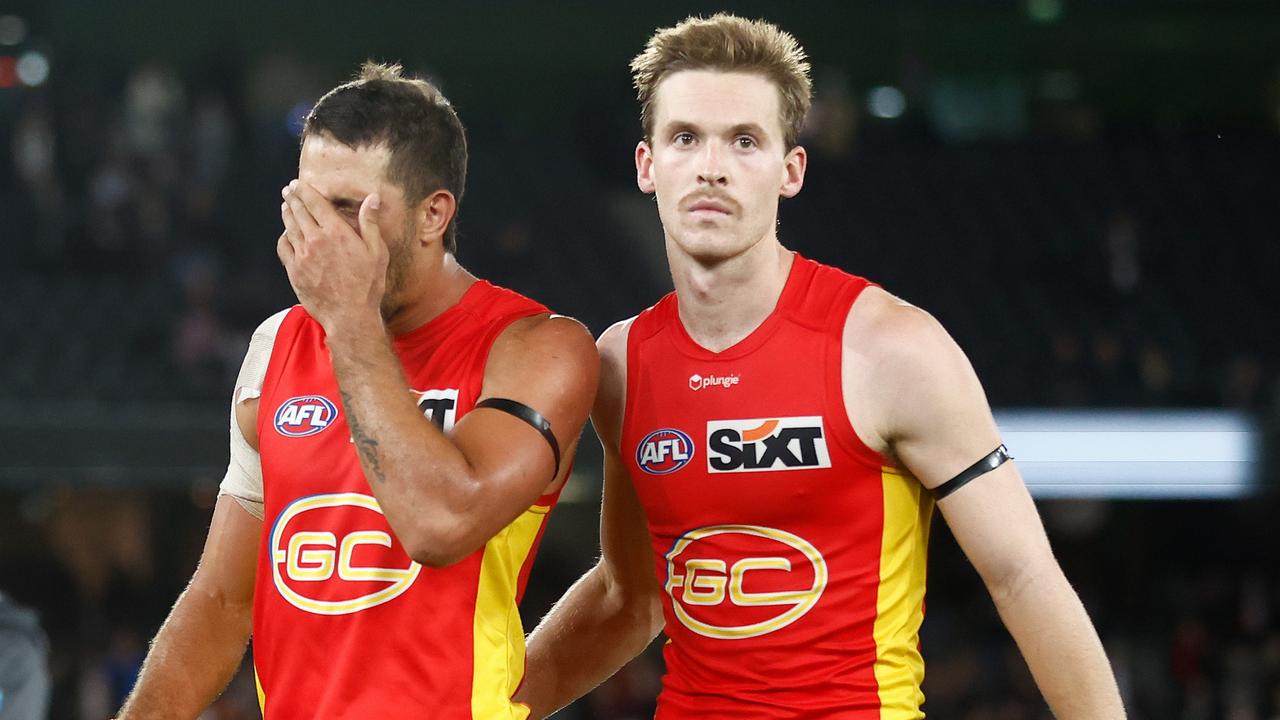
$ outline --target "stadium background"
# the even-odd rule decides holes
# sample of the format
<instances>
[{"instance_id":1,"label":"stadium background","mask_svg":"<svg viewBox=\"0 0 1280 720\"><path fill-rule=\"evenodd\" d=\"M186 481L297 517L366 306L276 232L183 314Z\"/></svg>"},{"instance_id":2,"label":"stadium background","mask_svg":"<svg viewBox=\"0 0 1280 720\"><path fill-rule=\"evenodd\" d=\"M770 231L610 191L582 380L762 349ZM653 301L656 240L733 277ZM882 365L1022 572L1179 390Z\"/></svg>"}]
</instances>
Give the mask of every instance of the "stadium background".
<instances>
[{"instance_id":1,"label":"stadium background","mask_svg":"<svg viewBox=\"0 0 1280 720\"><path fill-rule=\"evenodd\" d=\"M771 19L796 34L813 58L816 99L804 140L812 159L804 192L783 204L780 236L789 247L872 278L939 317L971 356L995 406L1053 411L1217 409L1255 428L1259 451L1242 463L1252 481L1225 494L1175 488L1165 500L1118 497L1106 490L1039 503L1057 552L1107 643L1132 718L1280 719L1280 543L1275 534L1275 432L1280 393L1277 273L1280 269L1280 11L1273 1L996 0L836 3L423 3L193 4L44 0L0 8L0 519L0 590L39 610L51 642L52 718L107 718L127 691L149 638L195 566L225 460L227 394L252 327L293 299L274 254L279 188L294 175L298 121L315 99L368 58L396 61L439 82L470 130L472 170L461 213L460 260L472 270L584 320L595 332L655 301L668 287L655 209L634 187L631 154L640 130L625 64L655 27L721 8ZM1012 719L1049 717L975 575L940 522L935 527L924 647L930 717ZM523 609L528 628L595 557L599 490L598 452L588 440L564 503L553 516ZM649 717L661 669L653 651L561 716L572 719ZM206 718L257 717L251 678L243 673Z\"/></svg>"}]
</instances>

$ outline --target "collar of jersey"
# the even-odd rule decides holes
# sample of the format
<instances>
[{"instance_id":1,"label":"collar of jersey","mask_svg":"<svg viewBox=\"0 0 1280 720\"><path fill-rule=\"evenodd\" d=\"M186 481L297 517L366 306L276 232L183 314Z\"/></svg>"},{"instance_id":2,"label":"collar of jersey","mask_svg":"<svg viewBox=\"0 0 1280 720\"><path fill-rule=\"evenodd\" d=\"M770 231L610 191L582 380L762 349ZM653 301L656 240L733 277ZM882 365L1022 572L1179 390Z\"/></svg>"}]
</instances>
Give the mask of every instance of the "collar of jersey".
<instances>
[{"instance_id":1,"label":"collar of jersey","mask_svg":"<svg viewBox=\"0 0 1280 720\"><path fill-rule=\"evenodd\" d=\"M794 259L781 293L773 309L763 322L744 338L733 345L719 352L714 352L700 345L691 337L679 316L678 309L678 295L673 296L674 302L670 303L671 322L675 327L675 345L683 354L696 359L730 360L742 357L755 351L774 334L803 288L812 269L812 263L794 252Z\"/></svg>"}]
</instances>

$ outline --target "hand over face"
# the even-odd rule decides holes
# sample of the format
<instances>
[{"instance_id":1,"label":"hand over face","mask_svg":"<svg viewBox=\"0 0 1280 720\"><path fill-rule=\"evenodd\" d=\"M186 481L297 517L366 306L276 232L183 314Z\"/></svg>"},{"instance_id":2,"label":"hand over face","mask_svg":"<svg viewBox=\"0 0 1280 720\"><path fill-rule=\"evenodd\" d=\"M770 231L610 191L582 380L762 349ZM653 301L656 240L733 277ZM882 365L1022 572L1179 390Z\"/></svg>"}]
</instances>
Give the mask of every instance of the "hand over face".
<instances>
[{"instance_id":1,"label":"hand over face","mask_svg":"<svg viewBox=\"0 0 1280 720\"><path fill-rule=\"evenodd\" d=\"M381 199L377 193L367 195L359 207L358 231L336 210L332 203L309 184L295 179L282 192L281 211L285 229L278 241L277 251L299 300L311 315L332 335L335 328L349 322L370 322L371 318L380 319L379 309L384 295L389 254L377 223Z\"/></svg>"}]
</instances>

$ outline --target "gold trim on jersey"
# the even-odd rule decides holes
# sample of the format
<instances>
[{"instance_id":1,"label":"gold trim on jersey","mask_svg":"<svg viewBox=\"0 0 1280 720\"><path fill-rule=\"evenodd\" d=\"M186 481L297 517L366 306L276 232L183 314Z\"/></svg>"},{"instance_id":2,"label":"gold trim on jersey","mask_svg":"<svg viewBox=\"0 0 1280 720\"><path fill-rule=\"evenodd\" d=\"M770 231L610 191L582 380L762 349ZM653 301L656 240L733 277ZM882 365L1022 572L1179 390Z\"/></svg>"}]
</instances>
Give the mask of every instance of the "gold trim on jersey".
<instances>
[{"instance_id":1,"label":"gold trim on jersey","mask_svg":"<svg viewBox=\"0 0 1280 720\"><path fill-rule=\"evenodd\" d=\"M520 574L551 508L536 505L529 508L485 544L480 570L473 625L474 659L471 709L473 718L485 720L525 720L530 715L528 706L511 702L510 698L523 678L525 663L524 631L515 601Z\"/></svg>"},{"instance_id":2,"label":"gold trim on jersey","mask_svg":"<svg viewBox=\"0 0 1280 720\"><path fill-rule=\"evenodd\" d=\"M256 663L254 663L253 670L256 690L260 711L261 713L265 713L265 692L262 686L260 678L256 667Z\"/></svg>"},{"instance_id":3,"label":"gold trim on jersey","mask_svg":"<svg viewBox=\"0 0 1280 720\"><path fill-rule=\"evenodd\" d=\"M882 720L916 720L925 716L919 709L924 700L920 687L924 674L924 663L920 653L918 632L923 619L926 572L926 551L934 502L915 478L893 468L883 467L881 476L883 489L883 524L877 614L873 632L876 648L874 672L879 688Z\"/></svg>"}]
</instances>

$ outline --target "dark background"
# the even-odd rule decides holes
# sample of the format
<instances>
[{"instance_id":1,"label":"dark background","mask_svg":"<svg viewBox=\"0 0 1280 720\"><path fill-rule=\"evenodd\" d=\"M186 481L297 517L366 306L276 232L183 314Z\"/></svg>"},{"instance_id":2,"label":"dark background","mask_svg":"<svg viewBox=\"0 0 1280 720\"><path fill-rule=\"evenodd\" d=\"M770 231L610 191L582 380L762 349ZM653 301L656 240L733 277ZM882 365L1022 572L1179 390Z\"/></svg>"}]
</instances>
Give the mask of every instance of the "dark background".
<instances>
[{"instance_id":1,"label":"dark background","mask_svg":"<svg viewBox=\"0 0 1280 720\"><path fill-rule=\"evenodd\" d=\"M226 460L227 396L252 328L294 299L275 256L279 188L295 175L298 121L320 94L351 75L363 59L393 60L441 84L470 131L472 172L460 215L459 260L473 271L582 319L596 332L652 303L669 288L655 208L635 187L632 153L640 128L626 65L655 27L721 9L768 18L794 33L812 56L816 103L803 139L812 159L804 192L782 205L779 235L786 246L870 278L937 315L969 354L997 408L1227 408L1247 414L1272 438L1280 391L1277 273L1280 266L1280 9L1275 2L1001 0L834 3L421 3L195 4L53 0L0 7L0 46L0 586L41 613L52 644L53 718L106 718L128 690L147 641L193 570ZM1229 501L1056 500L1040 503L1058 555L1104 637L1133 718L1280 718L1280 578L1271 464L1256 495ZM1039 718L1049 716L979 582L940 521L935 528L924 641L928 713L939 718ZM523 609L529 628L598 553L599 450L587 439L575 478L552 519ZM649 655L568 711L568 718L648 717L661 669ZM256 717L251 676L242 675L207 718Z\"/></svg>"}]
</instances>

